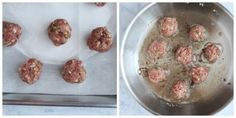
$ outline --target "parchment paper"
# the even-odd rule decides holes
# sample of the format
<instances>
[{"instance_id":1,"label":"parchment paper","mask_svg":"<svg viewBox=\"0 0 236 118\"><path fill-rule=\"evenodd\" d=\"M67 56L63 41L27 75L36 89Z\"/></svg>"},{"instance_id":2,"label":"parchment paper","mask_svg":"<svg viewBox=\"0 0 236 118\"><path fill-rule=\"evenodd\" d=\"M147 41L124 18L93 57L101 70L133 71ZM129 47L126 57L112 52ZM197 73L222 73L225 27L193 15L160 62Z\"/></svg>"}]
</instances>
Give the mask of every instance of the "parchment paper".
<instances>
[{"instance_id":1,"label":"parchment paper","mask_svg":"<svg viewBox=\"0 0 236 118\"><path fill-rule=\"evenodd\" d=\"M17 23L22 27L23 33L16 45L12 47L3 47L3 92L30 93L68 94L91 95L112 95L116 94L116 46L117 48L116 39L116 4L110 3L101 8L96 6L92 3L5 3L3 6L3 20ZM112 49L104 53L99 53L89 49L86 43L88 36L93 29L99 26L105 26L113 33L113 44ZM47 30L49 23L58 18L62 18L67 19L72 28L72 36L66 44L58 47L54 46L47 34ZM82 60L87 72L87 76L85 82L78 84L71 84L64 81L61 76L60 72L64 63L68 60L74 58ZM31 57L39 59L43 64L43 71L39 80L34 85L28 85L20 80L17 70L19 66Z\"/></svg>"}]
</instances>

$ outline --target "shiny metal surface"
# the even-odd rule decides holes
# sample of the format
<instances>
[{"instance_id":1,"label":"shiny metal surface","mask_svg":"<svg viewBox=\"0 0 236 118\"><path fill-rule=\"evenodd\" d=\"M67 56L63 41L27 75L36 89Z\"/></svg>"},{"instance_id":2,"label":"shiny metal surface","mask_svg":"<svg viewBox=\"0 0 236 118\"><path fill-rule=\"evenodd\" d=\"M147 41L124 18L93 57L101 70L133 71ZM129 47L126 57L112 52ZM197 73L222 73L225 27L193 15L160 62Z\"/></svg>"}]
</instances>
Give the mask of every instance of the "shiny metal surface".
<instances>
[{"instance_id":1,"label":"shiny metal surface","mask_svg":"<svg viewBox=\"0 0 236 118\"><path fill-rule=\"evenodd\" d=\"M121 51L121 70L126 83L129 89L137 101L146 109L154 114L195 114L214 114L228 104L233 98L233 17L224 7L217 3L216 4L206 3L202 4L196 3L187 4L189 3L178 3L174 4L170 3L152 3L139 12L130 24L126 31L122 44ZM142 77L138 74L138 70L139 66L138 64L139 52L149 28L153 21L160 17L167 16L176 16L180 15L180 14L187 18L185 19L190 22L197 22L205 25L211 30L213 37L219 35L218 33L219 31L223 40L221 40L225 48L224 51L226 62L225 67L228 69L225 80L223 80L227 82L221 82L216 92L206 99L186 104L176 104L170 103L156 96ZM207 92L208 88L206 88L206 91L201 91L205 94L209 94ZM206 22L207 21L214 21L213 24Z\"/></svg>"},{"instance_id":2,"label":"shiny metal surface","mask_svg":"<svg viewBox=\"0 0 236 118\"><path fill-rule=\"evenodd\" d=\"M3 105L31 105L56 106L65 106L84 107L107 107L116 108L116 95L74 95L46 94L39 94L21 93L3 93Z\"/></svg>"}]
</instances>

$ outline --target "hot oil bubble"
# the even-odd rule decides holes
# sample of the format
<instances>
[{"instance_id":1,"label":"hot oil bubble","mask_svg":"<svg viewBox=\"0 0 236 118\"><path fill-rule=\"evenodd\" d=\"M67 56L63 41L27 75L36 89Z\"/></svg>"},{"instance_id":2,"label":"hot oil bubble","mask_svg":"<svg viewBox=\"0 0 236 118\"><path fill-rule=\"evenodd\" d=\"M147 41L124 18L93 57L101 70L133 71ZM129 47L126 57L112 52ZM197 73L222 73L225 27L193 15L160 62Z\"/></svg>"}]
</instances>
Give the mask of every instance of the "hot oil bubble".
<instances>
[{"instance_id":1,"label":"hot oil bubble","mask_svg":"<svg viewBox=\"0 0 236 118\"><path fill-rule=\"evenodd\" d=\"M220 51L220 56L223 52L223 48L222 44L218 43L207 42L209 43L205 44L204 49L208 46L211 45L215 45ZM200 61L206 63L210 62L205 58L203 50L200 55Z\"/></svg>"}]
</instances>

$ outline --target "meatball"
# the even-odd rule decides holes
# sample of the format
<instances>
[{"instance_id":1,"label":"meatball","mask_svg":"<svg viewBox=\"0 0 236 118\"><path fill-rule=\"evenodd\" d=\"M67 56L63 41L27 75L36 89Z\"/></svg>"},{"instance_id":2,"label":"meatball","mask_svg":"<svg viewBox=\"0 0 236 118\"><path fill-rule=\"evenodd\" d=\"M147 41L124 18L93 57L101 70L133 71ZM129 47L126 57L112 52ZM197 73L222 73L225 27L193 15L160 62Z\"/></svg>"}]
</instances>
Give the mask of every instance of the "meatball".
<instances>
[{"instance_id":1,"label":"meatball","mask_svg":"<svg viewBox=\"0 0 236 118\"><path fill-rule=\"evenodd\" d=\"M17 40L19 40L20 37L22 33L22 31L21 27L17 24L4 21L3 22L3 27L2 31L3 29L3 35L2 33L3 37L3 44L6 46L12 46L16 44Z\"/></svg>"},{"instance_id":2,"label":"meatball","mask_svg":"<svg viewBox=\"0 0 236 118\"><path fill-rule=\"evenodd\" d=\"M193 83L198 84L206 80L208 75L208 68L200 66L198 67L194 67L190 70L191 78Z\"/></svg>"},{"instance_id":3,"label":"meatball","mask_svg":"<svg viewBox=\"0 0 236 118\"><path fill-rule=\"evenodd\" d=\"M95 5L99 7L102 7L107 3L103 2L95 2Z\"/></svg>"},{"instance_id":4,"label":"meatball","mask_svg":"<svg viewBox=\"0 0 236 118\"><path fill-rule=\"evenodd\" d=\"M99 52L103 52L107 51L111 48L112 44L112 35L108 30L106 27L98 27L94 29L93 29L89 37L88 36L87 45L88 45L90 49L95 50Z\"/></svg>"},{"instance_id":5,"label":"meatball","mask_svg":"<svg viewBox=\"0 0 236 118\"><path fill-rule=\"evenodd\" d=\"M181 99L189 97L189 85L186 81L182 80L177 80L174 84L171 89L172 95L175 99Z\"/></svg>"},{"instance_id":6,"label":"meatball","mask_svg":"<svg viewBox=\"0 0 236 118\"><path fill-rule=\"evenodd\" d=\"M71 33L72 31L71 27L67 21L68 20L62 19L57 19L55 20L49 25L48 30L48 35L50 39L51 39L55 46L59 46L67 42L67 40L71 37Z\"/></svg>"},{"instance_id":7,"label":"meatball","mask_svg":"<svg viewBox=\"0 0 236 118\"><path fill-rule=\"evenodd\" d=\"M191 40L196 42L203 41L207 38L207 32L205 28L201 25L193 25L191 28L189 33L189 37Z\"/></svg>"},{"instance_id":8,"label":"meatball","mask_svg":"<svg viewBox=\"0 0 236 118\"><path fill-rule=\"evenodd\" d=\"M155 69L156 68L151 68L153 69L149 69L148 72L148 77L151 82L156 83L160 83L158 82L162 81L166 79L166 73L163 69L159 68Z\"/></svg>"},{"instance_id":9,"label":"meatball","mask_svg":"<svg viewBox=\"0 0 236 118\"><path fill-rule=\"evenodd\" d=\"M167 43L164 41L158 41L157 40L153 41L149 46L148 49L148 53L150 57L155 58L159 58L163 56L166 52Z\"/></svg>"},{"instance_id":10,"label":"meatball","mask_svg":"<svg viewBox=\"0 0 236 118\"><path fill-rule=\"evenodd\" d=\"M24 64L23 64L19 67L18 71L20 76L22 80L28 84L32 84L36 82L38 80L39 80L42 70L42 68L43 64L38 60L33 58L28 59Z\"/></svg>"},{"instance_id":11,"label":"meatball","mask_svg":"<svg viewBox=\"0 0 236 118\"><path fill-rule=\"evenodd\" d=\"M203 53L204 57L209 61L207 62L213 63L218 59L221 53L221 51L217 45L213 43L207 43L206 47L203 49Z\"/></svg>"},{"instance_id":12,"label":"meatball","mask_svg":"<svg viewBox=\"0 0 236 118\"><path fill-rule=\"evenodd\" d=\"M176 60L181 64L185 65L191 63L192 59L192 48L190 47L179 47L176 52L175 57L176 55Z\"/></svg>"},{"instance_id":13,"label":"meatball","mask_svg":"<svg viewBox=\"0 0 236 118\"><path fill-rule=\"evenodd\" d=\"M86 75L86 71L82 63L82 61L74 59L67 61L65 64L61 73L62 73L63 78L66 82L73 83L82 83L85 79Z\"/></svg>"},{"instance_id":14,"label":"meatball","mask_svg":"<svg viewBox=\"0 0 236 118\"><path fill-rule=\"evenodd\" d=\"M165 17L161 19L160 22L160 34L165 37L168 37L176 35L178 32L178 23L176 19L177 18L169 17Z\"/></svg>"}]
</instances>

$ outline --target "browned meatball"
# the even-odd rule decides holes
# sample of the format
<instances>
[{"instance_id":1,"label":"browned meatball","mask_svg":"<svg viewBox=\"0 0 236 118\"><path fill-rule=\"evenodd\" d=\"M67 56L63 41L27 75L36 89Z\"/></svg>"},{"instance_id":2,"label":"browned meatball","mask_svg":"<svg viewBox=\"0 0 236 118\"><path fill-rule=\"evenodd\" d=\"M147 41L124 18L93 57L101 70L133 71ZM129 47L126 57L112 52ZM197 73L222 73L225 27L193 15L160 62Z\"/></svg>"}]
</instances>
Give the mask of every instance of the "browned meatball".
<instances>
[{"instance_id":1,"label":"browned meatball","mask_svg":"<svg viewBox=\"0 0 236 118\"><path fill-rule=\"evenodd\" d=\"M219 57L221 53L221 51L217 45L213 43L207 43L206 47L203 49L203 53L204 57L208 60L208 62L212 63L216 62L216 61Z\"/></svg>"},{"instance_id":2,"label":"browned meatball","mask_svg":"<svg viewBox=\"0 0 236 118\"><path fill-rule=\"evenodd\" d=\"M186 81L182 80L177 80L174 84L171 89L172 95L175 99L181 99L189 97L189 85Z\"/></svg>"},{"instance_id":3,"label":"browned meatball","mask_svg":"<svg viewBox=\"0 0 236 118\"><path fill-rule=\"evenodd\" d=\"M148 77L151 82L156 83L160 83L158 82L162 81L166 79L166 74L165 70L164 70L160 68L154 69L156 68L151 68L153 69L149 69L148 72Z\"/></svg>"},{"instance_id":4,"label":"browned meatball","mask_svg":"<svg viewBox=\"0 0 236 118\"><path fill-rule=\"evenodd\" d=\"M99 52L103 52L107 51L111 48L112 44L112 35L108 30L106 27L98 27L93 30L92 31L89 37L88 36L87 45L88 45L90 49L95 50Z\"/></svg>"},{"instance_id":5,"label":"browned meatball","mask_svg":"<svg viewBox=\"0 0 236 118\"><path fill-rule=\"evenodd\" d=\"M166 52L167 44L165 41L158 41L156 40L154 41L149 45L148 50L149 51L147 51L150 57L155 58L159 58L163 56Z\"/></svg>"},{"instance_id":6,"label":"browned meatball","mask_svg":"<svg viewBox=\"0 0 236 118\"><path fill-rule=\"evenodd\" d=\"M191 78L193 82L193 83L198 84L206 80L208 75L208 68L200 66L196 67L194 67L190 70Z\"/></svg>"},{"instance_id":7,"label":"browned meatball","mask_svg":"<svg viewBox=\"0 0 236 118\"><path fill-rule=\"evenodd\" d=\"M43 64L38 60L33 58L31 58L24 63L24 64L19 67L18 71L20 76L22 80L28 84L32 84L36 82L38 80L39 80L42 70L42 68Z\"/></svg>"},{"instance_id":8,"label":"browned meatball","mask_svg":"<svg viewBox=\"0 0 236 118\"><path fill-rule=\"evenodd\" d=\"M207 37L207 30L201 25L193 25L190 30L189 34L189 38L193 41L199 42L200 41L204 41Z\"/></svg>"},{"instance_id":9,"label":"browned meatball","mask_svg":"<svg viewBox=\"0 0 236 118\"><path fill-rule=\"evenodd\" d=\"M179 47L176 52L175 57L176 55L176 60L181 64L185 65L191 63L192 61L192 48L190 47Z\"/></svg>"},{"instance_id":10,"label":"browned meatball","mask_svg":"<svg viewBox=\"0 0 236 118\"><path fill-rule=\"evenodd\" d=\"M165 17L161 19L160 22L160 34L165 37L170 37L176 35L178 32L178 23L176 19L177 18L171 17Z\"/></svg>"},{"instance_id":11,"label":"browned meatball","mask_svg":"<svg viewBox=\"0 0 236 118\"><path fill-rule=\"evenodd\" d=\"M3 22L3 27L2 31L3 29L3 35L2 33L3 37L3 44L6 46L11 46L15 45L17 41L20 37L22 33L21 27L17 24L4 21Z\"/></svg>"},{"instance_id":12,"label":"browned meatball","mask_svg":"<svg viewBox=\"0 0 236 118\"><path fill-rule=\"evenodd\" d=\"M62 75L64 80L70 83L80 83L84 81L86 77L86 71L82 63L82 61L74 59L67 61L64 66L62 71Z\"/></svg>"},{"instance_id":13,"label":"browned meatball","mask_svg":"<svg viewBox=\"0 0 236 118\"><path fill-rule=\"evenodd\" d=\"M107 3L103 2L95 2L95 5L99 7L102 7Z\"/></svg>"},{"instance_id":14,"label":"browned meatball","mask_svg":"<svg viewBox=\"0 0 236 118\"><path fill-rule=\"evenodd\" d=\"M71 37L71 33L72 31L71 27L67 21L68 20L62 19L57 19L55 20L49 25L48 30L48 35L50 39L51 39L55 46L59 46L67 42L67 40Z\"/></svg>"}]
</instances>

